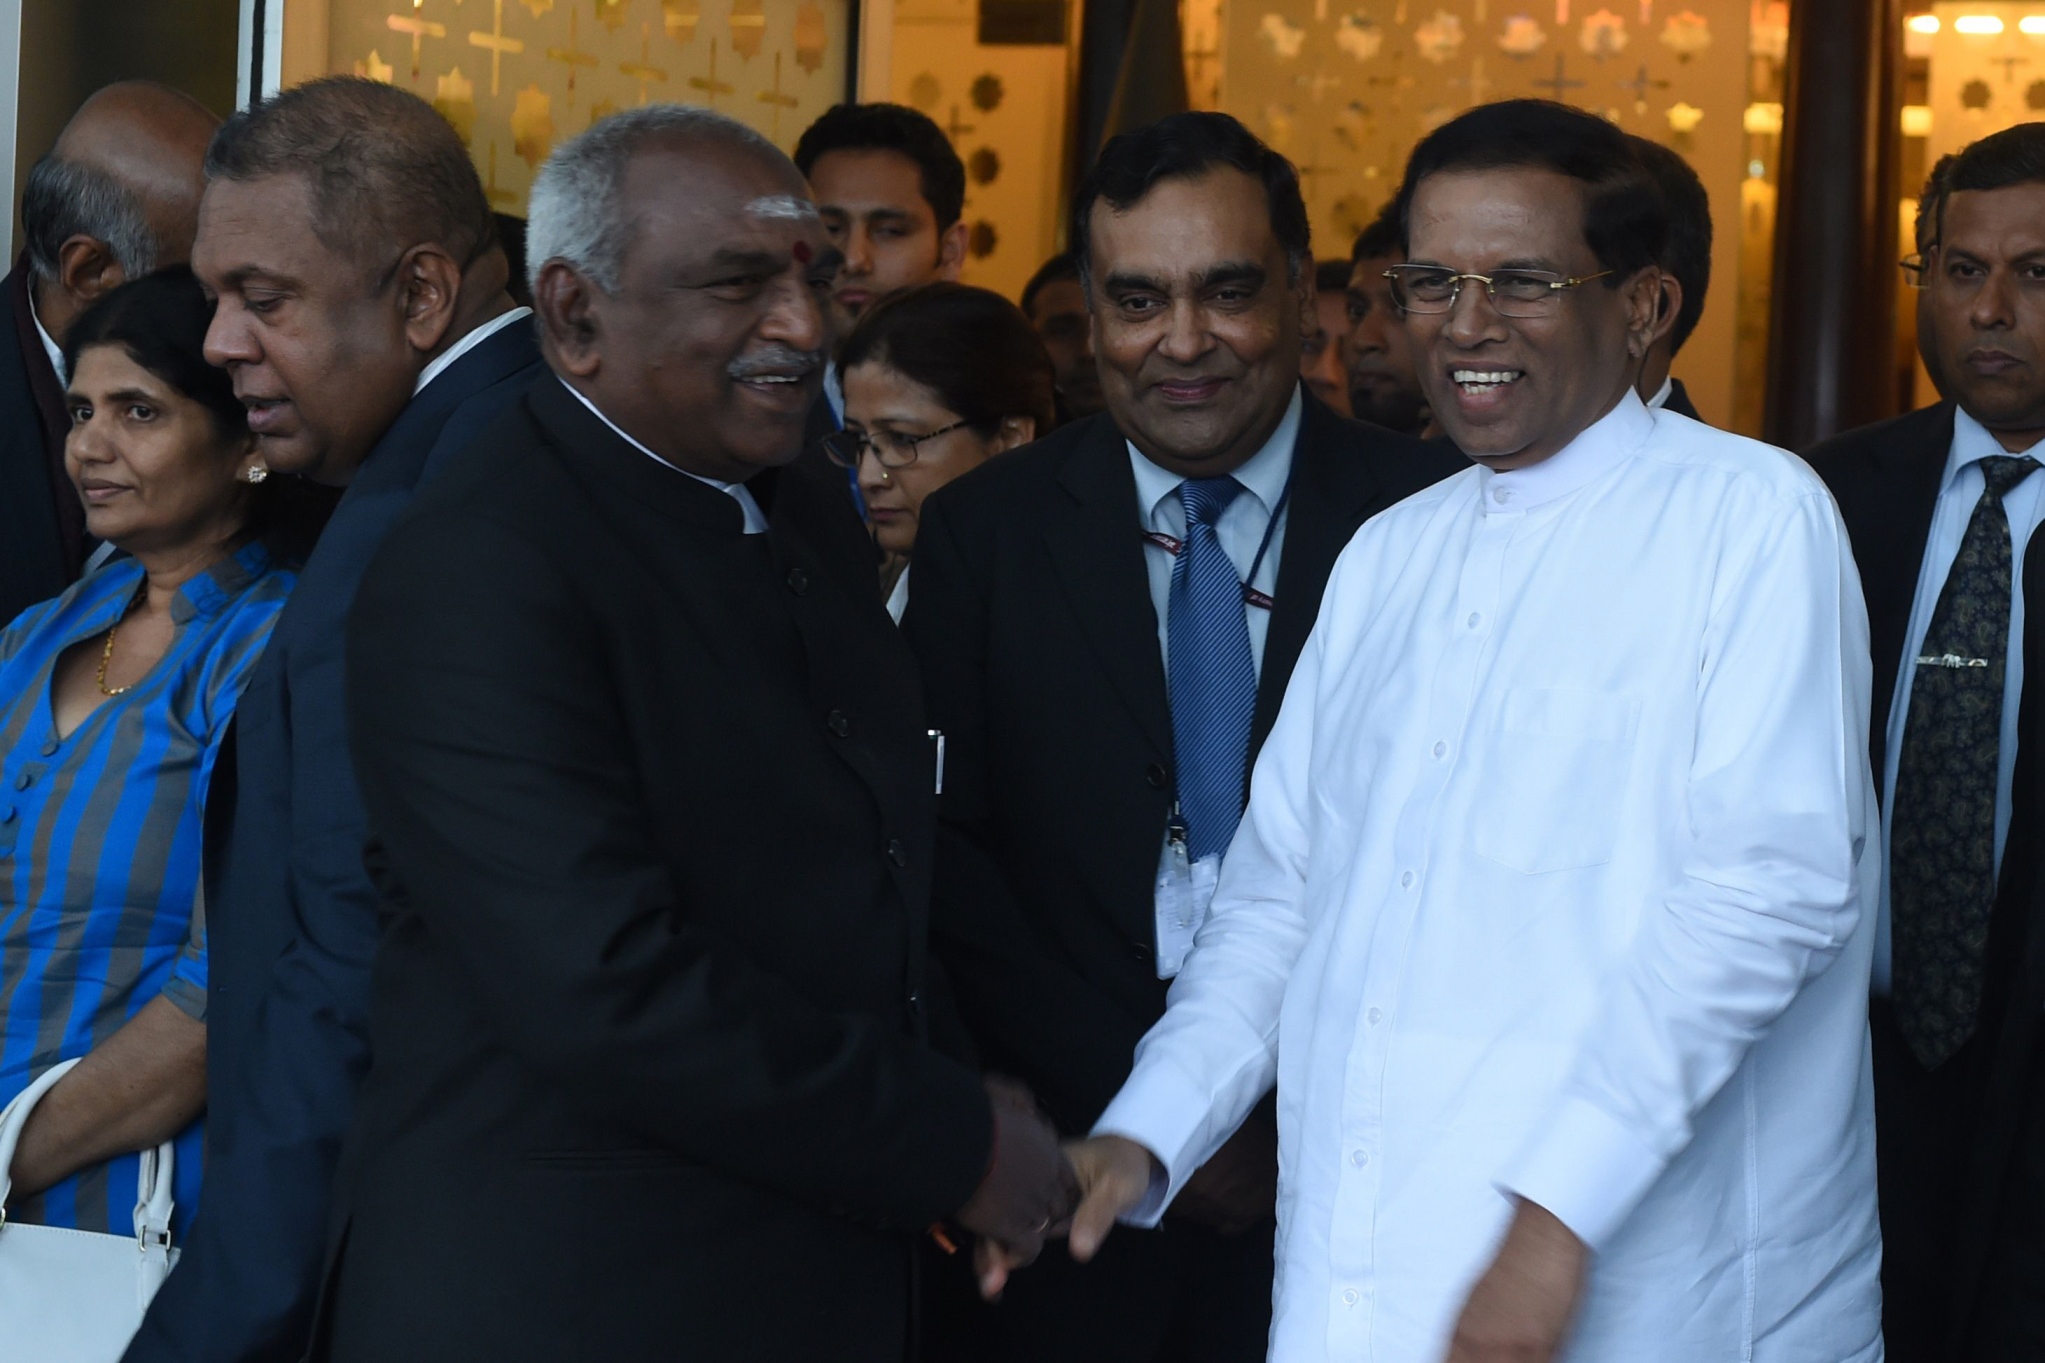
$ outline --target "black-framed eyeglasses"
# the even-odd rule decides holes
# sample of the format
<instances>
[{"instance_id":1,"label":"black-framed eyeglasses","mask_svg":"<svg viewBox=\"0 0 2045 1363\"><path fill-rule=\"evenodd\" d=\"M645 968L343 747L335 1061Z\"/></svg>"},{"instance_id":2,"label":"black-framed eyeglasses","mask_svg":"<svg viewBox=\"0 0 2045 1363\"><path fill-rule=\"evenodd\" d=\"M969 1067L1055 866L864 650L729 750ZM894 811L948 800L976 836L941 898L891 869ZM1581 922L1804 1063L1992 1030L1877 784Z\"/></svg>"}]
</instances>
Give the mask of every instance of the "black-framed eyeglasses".
<instances>
[{"instance_id":1,"label":"black-framed eyeglasses","mask_svg":"<svg viewBox=\"0 0 2045 1363\"><path fill-rule=\"evenodd\" d=\"M1914 289L1923 289L1929 286L1931 262L1929 251L1905 256L1897 264L1903 272L1908 286Z\"/></svg>"},{"instance_id":2,"label":"black-framed eyeglasses","mask_svg":"<svg viewBox=\"0 0 2045 1363\"><path fill-rule=\"evenodd\" d=\"M920 444L970 425L968 420L960 420L936 430L914 435L882 430L868 432L842 429L824 438L823 444L827 455L835 463L846 468L856 468L866 450L871 449L884 469L903 468L915 462Z\"/></svg>"},{"instance_id":3,"label":"black-framed eyeglasses","mask_svg":"<svg viewBox=\"0 0 2045 1363\"><path fill-rule=\"evenodd\" d=\"M1615 272L1608 269L1585 277L1566 277L1543 271L1507 271L1492 275L1455 272L1442 267L1402 263L1388 268L1382 273L1390 283L1393 299L1405 312L1422 315L1447 313L1453 309L1465 280L1481 283L1493 308L1502 316L1524 318L1551 314L1561 293Z\"/></svg>"}]
</instances>

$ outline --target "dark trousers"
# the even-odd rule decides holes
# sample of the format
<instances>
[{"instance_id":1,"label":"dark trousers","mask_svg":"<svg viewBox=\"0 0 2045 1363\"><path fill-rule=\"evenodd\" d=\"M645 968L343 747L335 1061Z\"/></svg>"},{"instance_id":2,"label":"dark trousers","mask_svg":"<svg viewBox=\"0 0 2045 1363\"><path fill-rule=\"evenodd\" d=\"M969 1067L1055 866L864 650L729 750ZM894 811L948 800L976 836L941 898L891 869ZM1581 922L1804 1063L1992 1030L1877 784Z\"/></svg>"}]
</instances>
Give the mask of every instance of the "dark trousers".
<instances>
[{"instance_id":1,"label":"dark trousers","mask_svg":"<svg viewBox=\"0 0 2045 1363\"><path fill-rule=\"evenodd\" d=\"M1990 1252L1966 1352L1969 1363L2032 1363L2045 1359L2045 1046L2033 1058L2021 1100L2025 1109L1990 1240Z\"/></svg>"},{"instance_id":2,"label":"dark trousers","mask_svg":"<svg viewBox=\"0 0 2045 1363\"><path fill-rule=\"evenodd\" d=\"M924 1363L1263 1363L1268 1349L1274 1262L1272 1225L1231 1237L1168 1219L1165 1229L1151 1232L1117 1227L1091 1264L1075 1264L1061 1242L1047 1246L1038 1262L1013 1277L1000 1303L977 1303L965 1250L940 1270L929 1305L936 1318Z\"/></svg>"},{"instance_id":3,"label":"dark trousers","mask_svg":"<svg viewBox=\"0 0 2045 1363\"><path fill-rule=\"evenodd\" d=\"M1889 1363L1933 1363L1942 1358L1951 1330L1952 1266L1958 1215L1978 1125L1979 1095L1986 1048L1979 1034L1937 1070L1927 1070L1911 1053L1886 999L1871 1003L1880 1218L1883 1237L1884 1332Z\"/></svg>"}]
</instances>

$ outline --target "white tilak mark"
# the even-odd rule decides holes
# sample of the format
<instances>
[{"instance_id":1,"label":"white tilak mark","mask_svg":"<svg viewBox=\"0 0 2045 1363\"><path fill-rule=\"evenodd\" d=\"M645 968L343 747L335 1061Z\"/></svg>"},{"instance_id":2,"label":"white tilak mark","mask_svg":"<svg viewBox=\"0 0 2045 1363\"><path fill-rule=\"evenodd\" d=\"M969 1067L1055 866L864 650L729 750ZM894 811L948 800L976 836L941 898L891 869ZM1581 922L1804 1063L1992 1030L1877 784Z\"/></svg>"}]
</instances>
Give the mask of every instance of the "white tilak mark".
<instances>
[{"instance_id":1,"label":"white tilak mark","mask_svg":"<svg viewBox=\"0 0 2045 1363\"><path fill-rule=\"evenodd\" d=\"M811 201L792 195L758 197L746 205L745 211L753 216L781 220L803 220L816 218L818 214L815 206Z\"/></svg>"}]
</instances>

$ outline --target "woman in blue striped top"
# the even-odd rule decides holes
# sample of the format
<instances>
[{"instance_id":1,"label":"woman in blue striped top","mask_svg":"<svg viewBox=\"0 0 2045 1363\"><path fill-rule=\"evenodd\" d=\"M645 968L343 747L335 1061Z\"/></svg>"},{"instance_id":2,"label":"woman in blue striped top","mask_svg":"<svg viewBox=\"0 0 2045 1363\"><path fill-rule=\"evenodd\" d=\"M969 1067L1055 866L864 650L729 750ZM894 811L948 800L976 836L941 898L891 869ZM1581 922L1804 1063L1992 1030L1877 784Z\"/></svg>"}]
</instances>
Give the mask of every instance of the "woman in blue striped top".
<instances>
[{"instance_id":1,"label":"woman in blue striped top","mask_svg":"<svg viewBox=\"0 0 2045 1363\"><path fill-rule=\"evenodd\" d=\"M202 357L211 308L189 271L181 268L125 284L75 323L65 355L73 423L64 458L93 534L126 551L56 599L28 610L0 636L0 1010L0 1104L63 1059L86 1057L38 1106L14 1158L12 1218L129 1235L140 1151L176 1136L174 1229L182 1231L198 1201L205 1078L206 957L199 893L203 804L209 778L240 692L296 577L260 536L273 490L228 378Z\"/></svg>"}]
</instances>

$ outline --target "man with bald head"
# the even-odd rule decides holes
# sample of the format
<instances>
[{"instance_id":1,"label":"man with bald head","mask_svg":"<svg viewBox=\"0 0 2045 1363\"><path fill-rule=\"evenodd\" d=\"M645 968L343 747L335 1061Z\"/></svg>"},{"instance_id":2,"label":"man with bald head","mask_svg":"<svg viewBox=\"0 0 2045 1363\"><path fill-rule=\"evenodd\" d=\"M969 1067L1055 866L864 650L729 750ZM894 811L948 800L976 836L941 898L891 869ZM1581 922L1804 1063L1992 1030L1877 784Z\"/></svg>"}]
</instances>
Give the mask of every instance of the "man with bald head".
<instances>
[{"instance_id":1,"label":"man with bald head","mask_svg":"<svg viewBox=\"0 0 2045 1363\"><path fill-rule=\"evenodd\" d=\"M304 84L235 114L211 144L192 268L217 302L206 354L231 375L268 470L345 490L238 706L235 758L216 771L209 799L205 886L212 976L208 1007L209 1133L207 1195L177 1272L157 1299L129 1356L140 1363L241 1363L302 1357L323 1252L334 1163L368 1056L369 965L377 944L377 896L363 861L367 830L349 756L343 692L344 620L369 558L442 452L464 445L540 372L529 316L507 297L508 266L484 192L458 135L416 96L375 82L342 78Z\"/></svg>"},{"instance_id":2,"label":"man with bald head","mask_svg":"<svg viewBox=\"0 0 2045 1363\"><path fill-rule=\"evenodd\" d=\"M73 321L91 303L126 280L189 258L203 180L200 164L218 119L190 97L157 84L126 82L106 87L88 98L27 178L21 209L26 248L3 285L14 325L0 327L0 550L0 620L10 620L30 605L56 595L77 577L89 551L81 503L62 467L62 445L70 427L61 348Z\"/></svg>"},{"instance_id":3,"label":"man with bald head","mask_svg":"<svg viewBox=\"0 0 2045 1363\"><path fill-rule=\"evenodd\" d=\"M448 465L376 557L349 622L349 713L386 921L370 1027L377 1054L342 1163L325 1308L310 1357L344 1363L575 1358L617 1363L899 1363L908 1356L915 1242L940 1220L1029 1252L1070 1207L1070 1175L1049 1125L1022 1096L930 1048L924 967L939 751L925 734L914 667L873 590L870 550L833 480L794 463L821 383L835 252L799 173L759 134L708 110L653 104L607 119L556 150L532 187L528 261L550 375Z\"/></svg>"}]
</instances>

